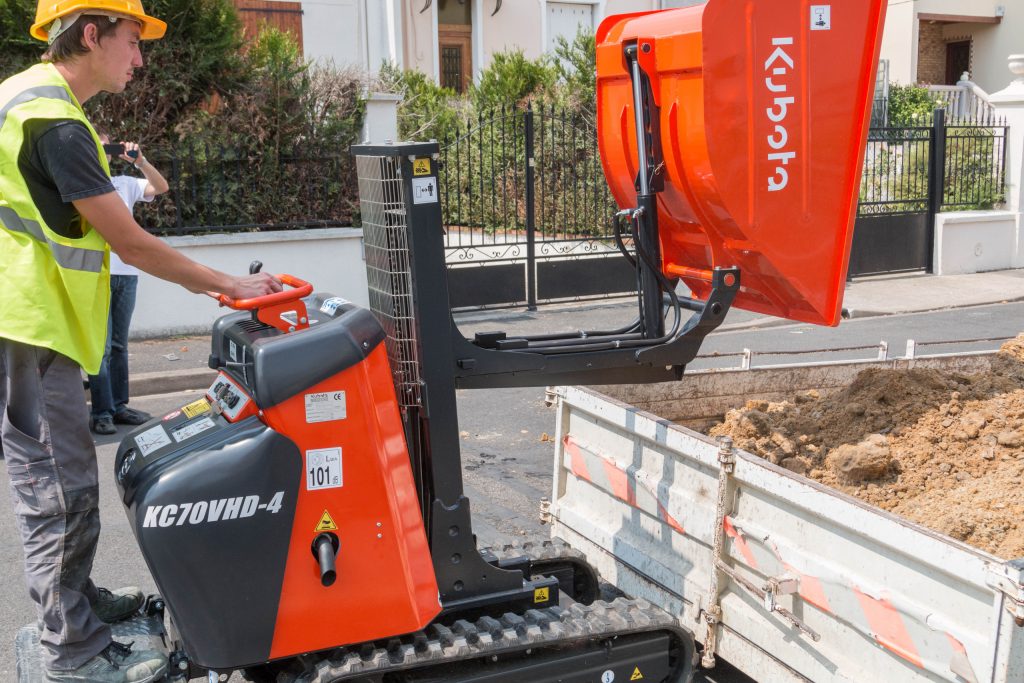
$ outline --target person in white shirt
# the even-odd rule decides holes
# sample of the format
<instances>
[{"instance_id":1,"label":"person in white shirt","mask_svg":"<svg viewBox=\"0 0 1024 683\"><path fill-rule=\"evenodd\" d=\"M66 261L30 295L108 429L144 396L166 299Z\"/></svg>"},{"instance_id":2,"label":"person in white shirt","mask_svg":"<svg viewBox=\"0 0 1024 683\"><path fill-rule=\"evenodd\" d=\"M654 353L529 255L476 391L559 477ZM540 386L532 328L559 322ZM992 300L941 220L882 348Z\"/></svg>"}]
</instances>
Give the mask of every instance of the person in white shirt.
<instances>
[{"instance_id":1,"label":"person in white shirt","mask_svg":"<svg viewBox=\"0 0 1024 683\"><path fill-rule=\"evenodd\" d=\"M123 262L112 250L110 256L111 288L110 312L106 350L98 374L89 376L91 399L91 414L90 427L94 433L104 435L114 434L117 430L115 423L134 425L142 424L152 418L148 413L128 407L129 391L127 343L130 323L135 304L139 270ZM117 193L131 211L138 201L150 202L158 195L167 192L169 188L167 180L142 154L138 144L134 142L122 142L125 151L118 158L131 164L143 174L142 178L126 175L111 176L111 181ZM105 144L109 144L109 136L100 132L100 139Z\"/></svg>"}]
</instances>

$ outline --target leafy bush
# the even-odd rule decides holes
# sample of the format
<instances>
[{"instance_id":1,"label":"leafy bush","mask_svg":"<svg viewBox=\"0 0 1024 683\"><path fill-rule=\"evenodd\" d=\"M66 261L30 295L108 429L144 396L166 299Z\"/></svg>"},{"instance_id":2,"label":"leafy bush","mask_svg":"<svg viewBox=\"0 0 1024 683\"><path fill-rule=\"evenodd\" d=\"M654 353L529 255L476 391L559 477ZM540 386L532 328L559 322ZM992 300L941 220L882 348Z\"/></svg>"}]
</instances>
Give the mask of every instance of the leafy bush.
<instances>
[{"instance_id":1,"label":"leafy bush","mask_svg":"<svg viewBox=\"0 0 1024 683\"><path fill-rule=\"evenodd\" d=\"M469 95L474 111L485 112L504 106L518 106L531 97L550 93L554 87L558 78L558 69L546 54L535 60L527 59L521 49L494 54L490 64L480 75L479 82L472 85Z\"/></svg>"},{"instance_id":2,"label":"leafy bush","mask_svg":"<svg viewBox=\"0 0 1024 683\"><path fill-rule=\"evenodd\" d=\"M0 0L0 52L4 57L3 64L0 68L0 81L38 61L45 48L45 44L30 37L29 28L34 23L36 4L35 0Z\"/></svg>"},{"instance_id":3,"label":"leafy bush","mask_svg":"<svg viewBox=\"0 0 1024 683\"><path fill-rule=\"evenodd\" d=\"M385 63L380 70L376 87L380 91L398 94L403 98L398 107L398 120L399 134L403 140L444 140L454 136L460 120L460 98L454 90L437 85L423 72L399 69L391 63Z\"/></svg>"},{"instance_id":4,"label":"leafy bush","mask_svg":"<svg viewBox=\"0 0 1024 683\"><path fill-rule=\"evenodd\" d=\"M564 105L581 112L592 112L596 110L596 41L593 29L581 28L571 43L563 36L558 37L555 52L557 60L555 64L559 79L559 92Z\"/></svg>"},{"instance_id":5,"label":"leafy bush","mask_svg":"<svg viewBox=\"0 0 1024 683\"><path fill-rule=\"evenodd\" d=\"M888 126L893 127L923 125L929 125L933 110L942 104L941 100L931 93L925 88L920 86L892 84L889 89L888 110Z\"/></svg>"},{"instance_id":6,"label":"leafy bush","mask_svg":"<svg viewBox=\"0 0 1024 683\"><path fill-rule=\"evenodd\" d=\"M157 146L177 138L176 125L193 110L201 106L209 106L247 80L246 65L241 53L241 23L230 0L148 0L147 11L169 23L164 39L143 42L144 66L123 94L112 95L102 94L86 103L86 111L93 122L119 134Z\"/></svg>"},{"instance_id":7,"label":"leafy bush","mask_svg":"<svg viewBox=\"0 0 1024 683\"><path fill-rule=\"evenodd\" d=\"M291 35L265 26L246 56L250 71L249 80L224 98L216 114L197 108L176 127L184 141L162 147L160 157L153 160L176 170L176 201L186 225L229 225L344 224L351 220L356 200L356 184L348 148L357 139L366 105L361 95L365 82L361 72L307 64ZM171 229L175 215L168 205L162 212L158 206L148 217L157 229Z\"/></svg>"}]
</instances>

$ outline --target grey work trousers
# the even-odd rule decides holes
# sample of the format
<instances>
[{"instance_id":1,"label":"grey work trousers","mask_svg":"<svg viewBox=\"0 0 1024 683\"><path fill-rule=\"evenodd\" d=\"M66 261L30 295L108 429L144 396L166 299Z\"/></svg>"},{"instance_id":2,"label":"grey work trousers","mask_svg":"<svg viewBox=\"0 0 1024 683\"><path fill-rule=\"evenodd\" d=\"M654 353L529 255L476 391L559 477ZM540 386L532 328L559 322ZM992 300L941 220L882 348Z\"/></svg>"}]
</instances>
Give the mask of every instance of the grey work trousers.
<instances>
[{"instance_id":1,"label":"grey work trousers","mask_svg":"<svg viewBox=\"0 0 1024 683\"><path fill-rule=\"evenodd\" d=\"M14 508L21 536L29 594L36 604L46 667L53 670L75 670L106 647L111 641L110 628L96 617L89 603L96 600L96 588L90 577L100 530L98 480L96 454L89 428L80 367L74 360L50 350L0 338L0 441L7 466Z\"/></svg>"}]
</instances>

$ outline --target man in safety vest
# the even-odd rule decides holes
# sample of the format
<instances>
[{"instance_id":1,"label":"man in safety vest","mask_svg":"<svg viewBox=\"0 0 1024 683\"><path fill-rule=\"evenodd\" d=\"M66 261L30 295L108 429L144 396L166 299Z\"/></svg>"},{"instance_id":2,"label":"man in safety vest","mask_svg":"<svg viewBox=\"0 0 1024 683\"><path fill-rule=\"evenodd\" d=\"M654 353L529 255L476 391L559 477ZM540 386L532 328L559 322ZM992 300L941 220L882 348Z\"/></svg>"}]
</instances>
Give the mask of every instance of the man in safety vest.
<instances>
[{"instance_id":1,"label":"man in safety vest","mask_svg":"<svg viewBox=\"0 0 1024 683\"><path fill-rule=\"evenodd\" d=\"M80 105L101 91L119 94L142 63L140 40L161 38L166 24L145 14L140 0L40 0L31 35L50 44L40 63L0 84L0 298L0 436L23 546L27 584L38 611L44 661L49 681L156 681L166 673L167 661L160 652L133 650L112 640L108 624L136 612L142 599L138 589L100 590L89 579L100 529L96 453L89 429L80 372L96 373L104 352L109 300L109 252L111 248L127 263L196 292L219 291L241 299L280 291L281 283L267 274L233 277L197 264L142 230L111 185L106 156Z\"/></svg>"}]
</instances>

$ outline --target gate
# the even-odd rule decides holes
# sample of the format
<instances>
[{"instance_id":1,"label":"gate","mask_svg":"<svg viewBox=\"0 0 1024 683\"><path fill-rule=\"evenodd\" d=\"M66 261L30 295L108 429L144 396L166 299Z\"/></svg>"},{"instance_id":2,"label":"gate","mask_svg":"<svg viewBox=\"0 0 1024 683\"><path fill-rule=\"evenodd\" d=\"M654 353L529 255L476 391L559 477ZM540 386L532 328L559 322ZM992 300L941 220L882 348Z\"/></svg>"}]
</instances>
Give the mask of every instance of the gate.
<instances>
[{"instance_id":1,"label":"gate","mask_svg":"<svg viewBox=\"0 0 1024 683\"><path fill-rule=\"evenodd\" d=\"M935 215L942 210L990 208L1004 197L1007 124L990 118L946 121L945 109L935 109L930 125L873 128L869 131L848 276L915 271L932 271Z\"/></svg>"},{"instance_id":2,"label":"gate","mask_svg":"<svg viewBox=\"0 0 1024 683\"><path fill-rule=\"evenodd\" d=\"M636 292L635 271L615 248L610 225L617 207L606 184L597 149L597 137L592 114L531 106L525 109L503 108L481 116L442 146L440 178L451 304L454 309L525 305L532 310L539 303L600 298Z\"/></svg>"},{"instance_id":3,"label":"gate","mask_svg":"<svg viewBox=\"0 0 1024 683\"><path fill-rule=\"evenodd\" d=\"M859 202L849 266L849 276L924 270L931 270L932 240L934 217L930 190L936 186L931 177L935 170L932 161L941 157L935 154L936 134L933 126L883 127L869 129Z\"/></svg>"}]
</instances>

